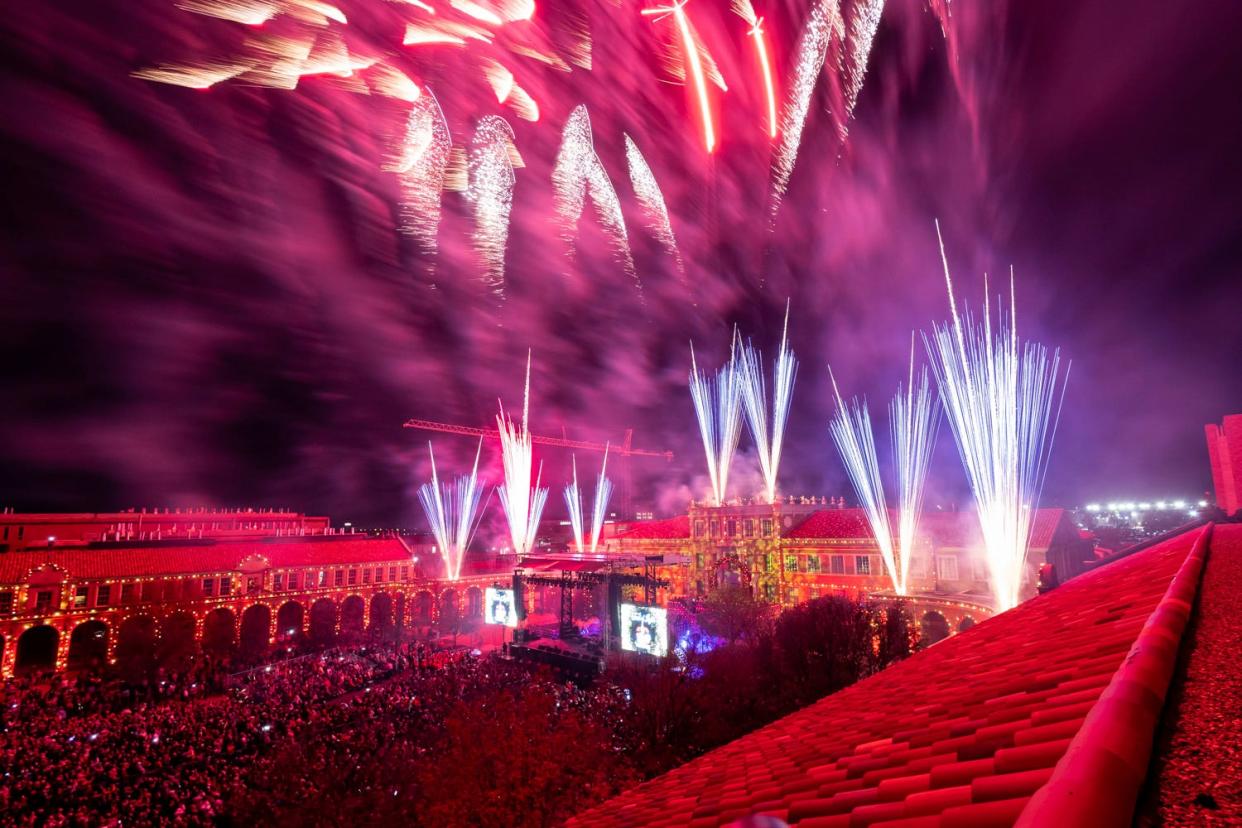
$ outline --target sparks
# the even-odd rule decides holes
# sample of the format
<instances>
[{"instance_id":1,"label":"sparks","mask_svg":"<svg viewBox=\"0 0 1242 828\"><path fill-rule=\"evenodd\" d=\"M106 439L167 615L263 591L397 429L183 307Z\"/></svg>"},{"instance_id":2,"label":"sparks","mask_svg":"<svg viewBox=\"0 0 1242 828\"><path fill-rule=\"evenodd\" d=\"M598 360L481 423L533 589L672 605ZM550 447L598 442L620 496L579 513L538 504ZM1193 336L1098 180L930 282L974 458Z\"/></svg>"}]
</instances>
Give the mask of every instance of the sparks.
<instances>
[{"instance_id":1,"label":"sparks","mask_svg":"<svg viewBox=\"0 0 1242 828\"><path fill-rule=\"evenodd\" d=\"M474 234L475 248L484 265L485 279L490 290L496 295L504 296L504 263L515 181L514 162L516 155L513 130L505 120L497 116L485 116L478 124L471 145L468 162L468 185L464 195L474 208L475 225Z\"/></svg>"},{"instance_id":2,"label":"sparks","mask_svg":"<svg viewBox=\"0 0 1242 828\"><path fill-rule=\"evenodd\" d=\"M874 39L883 12L884 0L862 0L850 6L853 14L849 22L849 35L848 62L845 67L846 100L844 117L846 122L851 116L864 82L866 70Z\"/></svg>"},{"instance_id":3,"label":"sparks","mask_svg":"<svg viewBox=\"0 0 1242 828\"><path fill-rule=\"evenodd\" d=\"M608 447L606 443L601 470L597 478L594 494L591 529L589 540L589 552L594 554L597 550L613 488L611 481L607 478L606 473L608 454Z\"/></svg>"},{"instance_id":4,"label":"sparks","mask_svg":"<svg viewBox=\"0 0 1242 828\"><path fill-rule=\"evenodd\" d=\"M591 523L588 535L584 520L581 492L577 477L576 456L572 461L572 481L564 487L564 496L569 516L575 551L578 555L596 552L612 491L612 484L606 476L606 468L608 451L606 446L602 468L596 482L592 506Z\"/></svg>"},{"instance_id":5,"label":"sparks","mask_svg":"<svg viewBox=\"0 0 1242 828\"><path fill-rule=\"evenodd\" d=\"M671 14L677 26L697 99L703 127L705 148L709 153L715 150L716 142L716 135L709 102L703 65L696 40L692 32L684 7L688 0L674 0L672 5L655 7L641 10L642 15L658 15L662 18Z\"/></svg>"},{"instance_id":6,"label":"sparks","mask_svg":"<svg viewBox=\"0 0 1242 828\"><path fill-rule=\"evenodd\" d=\"M410 107L405 134L399 153L386 168L398 175L403 194L402 213L403 217L402 230L414 236L427 253L434 254L436 247L436 237L441 215L441 196L445 180L445 175L452 148L448 126L437 101L430 89L425 89L427 94L419 96Z\"/></svg>"},{"instance_id":7,"label":"sparks","mask_svg":"<svg viewBox=\"0 0 1242 828\"><path fill-rule=\"evenodd\" d=\"M432 445L428 443L432 467L432 481L419 487L418 495L433 534L437 542L438 550L445 567L445 577L452 582L459 579L466 552L482 519L482 491L478 479L478 468L482 442L481 438L471 474L461 476L452 482L441 483L438 477Z\"/></svg>"},{"instance_id":8,"label":"sparks","mask_svg":"<svg viewBox=\"0 0 1242 828\"><path fill-rule=\"evenodd\" d=\"M778 133L775 86L772 73L763 23L764 19L757 15L750 0L734 0L732 10L746 21L750 27L747 34L753 39L764 83L768 113L769 137L775 138Z\"/></svg>"},{"instance_id":9,"label":"sparks","mask_svg":"<svg viewBox=\"0 0 1242 828\"><path fill-rule=\"evenodd\" d=\"M1011 270L1009 314L1000 309L994 326L986 286L982 322L975 321L968 309L958 314L947 260L938 222L936 226L950 304L951 322L933 326L932 333L924 338L946 417L953 432L974 496L997 609L1004 610L1017 605L1023 584L1030 531L1038 506L1070 370L1061 373L1059 350L1019 340L1016 327L1016 303Z\"/></svg>"},{"instance_id":10,"label":"sparks","mask_svg":"<svg viewBox=\"0 0 1242 828\"><path fill-rule=\"evenodd\" d=\"M577 225L583 213L588 195L594 205L602 225L612 240L616 253L627 273L638 282L619 199L602 163L595 152L589 115L584 105L578 105L572 112L565 125L553 172L555 207L565 239L572 248L577 235Z\"/></svg>"},{"instance_id":11,"label":"sparks","mask_svg":"<svg viewBox=\"0 0 1242 828\"><path fill-rule=\"evenodd\" d=\"M644 157L630 136L626 133L625 138L626 158L631 182L642 210L647 227L674 261L679 273L684 274L684 266L672 227L664 198L661 189Z\"/></svg>"},{"instance_id":12,"label":"sparks","mask_svg":"<svg viewBox=\"0 0 1242 828\"><path fill-rule=\"evenodd\" d=\"M699 371L692 345L691 350L692 366L689 381L691 395L705 452L714 506L724 505L730 468L740 435L741 423L742 391L741 371L737 363L737 339L735 335L729 362L720 369L714 379Z\"/></svg>"},{"instance_id":13,"label":"sparks","mask_svg":"<svg viewBox=\"0 0 1242 828\"><path fill-rule=\"evenodd\" d=\"M502 404L497 419L501 444L505 483L500 489L500 499L506 517L513 549L517 555L527 554L535 545L539 523L549 490L541 487L541 465L536 472L533 462L532 436L528 428L531 353L528 352L522 421L518 425L505 413Z\"/></svg>"},{"instance_id":14,"label":"sparks","mask_svg":"<svg viewBox=\"0 0 1242 828\"><path fill-rule=\"evenodd\" d=\"M576 464L576 456L571 458L572 464L572 481L564 487L564 497L570 522L571 530L576 554L581 555L585 552L583 512L580 489L578 483Z\"/></svg>"},{"instance_id":15,"label":"sparks","mask_svg":"<svg viewBox=\"0 0 1242 828\"><path fill-rule=\"evenodd\" d=\"M757 449L768 503L776 502L777 476L797 368L797 360L788 346L788 320L790 307L788 301L781 344L773 369L773 391L769 438L769 426L766 388L763 374L762 355L748 343L741 351L741 372L740 385L748 424Z\"/></svg>"},{"instance_id":16,"label":"sparks","mask_svg":"<svg viewBox=\"0 0 1242 828\"><path fill-rule=\"evenodd\" d=\"M914 339L912 335L909 378L904 390L900 386L889 407L891 435L898 493L898 594L908 594L910 565L922 507L925 481L935 443L940 411L931 395L927 370L923 368L916 377L914 366Z\"/></svg>"},{"instance_id":17,"label":"sparks","mask_svg":"<svg viewBox=\"0 0 1242 828\"><path fill-rule=\"evenodd\" d=\"M832 39L843 36L843 24L838 0L819 0L813 7L798 41L793 76L782 112L779 142L773 168L771 211L774 215L787 188L794 167L817 79L824 65Z\"/></svg>"},{"instance_id":18,"label":"sparks","mask_svg":"<svg viewBox=\"0 0 1242 828\"><path fill-rule=\"evenodd\" d=\"M848 404L844 401L830 368L830 376L837 405L837 411L830 424L830 430L861 506L871 528L895 590L900 591L900 581L894 557L890 522L881 479L869 411L865 400L852 399Z\"/></svg>"}]
</instances>

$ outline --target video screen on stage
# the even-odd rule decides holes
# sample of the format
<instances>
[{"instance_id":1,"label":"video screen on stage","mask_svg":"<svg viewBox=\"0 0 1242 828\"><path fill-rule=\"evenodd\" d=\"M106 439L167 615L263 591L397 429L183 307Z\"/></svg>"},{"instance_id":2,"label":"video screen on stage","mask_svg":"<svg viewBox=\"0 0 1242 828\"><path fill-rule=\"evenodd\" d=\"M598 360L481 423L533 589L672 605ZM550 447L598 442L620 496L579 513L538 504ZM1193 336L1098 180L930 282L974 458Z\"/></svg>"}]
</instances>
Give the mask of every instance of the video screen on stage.
<instances>
[{"instance_id":1,"label":"video screen on stage","mask_svg":"<svg viewBox=\"0 0 1242 828\"><path fill-rule=\"evenodd\" d=\"M486 624L501 625L513 628L518 627L518 617L515 594L513 590L488 587L485 592L485 620Z\"/></svg>"},{"instance_id":2,"label":"video screen on stage","mask_svg":"<svg viewBox=\"0 0 1242 828\"><path fill-rule=\"evenodd\" d=\"M668 654L668 627L666 609L659 607L621 603L620 608L620 624L621 646L624 651L643 652L660 658Z\"/></svg>"}]
</instances>

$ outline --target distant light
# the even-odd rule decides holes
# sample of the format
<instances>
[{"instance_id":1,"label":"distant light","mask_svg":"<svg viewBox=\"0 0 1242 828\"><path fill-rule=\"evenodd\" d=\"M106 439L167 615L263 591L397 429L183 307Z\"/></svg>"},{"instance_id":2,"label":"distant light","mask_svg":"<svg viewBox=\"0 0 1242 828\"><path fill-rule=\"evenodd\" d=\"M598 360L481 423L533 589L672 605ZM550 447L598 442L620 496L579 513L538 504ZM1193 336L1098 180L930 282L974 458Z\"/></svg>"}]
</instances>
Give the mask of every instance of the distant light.
<instances>
[{"instance_id":1,"label":"distant light","mask_svg":"<svg viewBox=\"0 0 1242 828\"><path fill-rule=\"evenodd\" d=\"M1107 511L1114 512L1118 510L1118 504L1114 502L1110 502L1107 506Z\"/></svg>"},{"instance_id":2,"label":"distant light","mask_svg":"<svg viewBox=\"0 0 1242 828\"><path fill-rule=\"evenodd\" d=\"M1183 500L1174 500L1173 503L1173 507L1177 509L1182 509L1186 508L1186 502Z\"/></svg>"},{"instance_id":3,"label":"distant light","mask_svg":"<svg viewBox=\"0 0 1242 828\"><path fill-rule=\"evenodd\" d=\"M268 732L272 729L272 725L270 724L264 724L261 728L263 732Z\"/></svg>"},{"instance_id":4,"label":"distant light","mask_svg":"<svg viewBox=\"0 0 1242 828\"><path fill-rule=\"evenodd\" d=\"M53 543L57 540L56 536L50 536L49 535L48 540L49 543Z\"/></svg>"},{"instance_id":5,"label":"distant light","mask_svg":"<svg viewBox=\"0 0 1242 828\"><path fill-rule=\"evenodd\" d=\"M1157 501L1155 505L1157 509L1161 509L1162 510L1166 508L1166 501Z\"/></svg>"},{"instance_id":6,"label":"distant light","mask_svg":"<svg viewBox=\"0 0 1242 828\"><path fill-rule=\"evenodd\" d=\"M1196 517L1198 516L1198 512L1194 510L1190 510L1186 513L1191 517Z\"/></svg>"},{"instance_id":7,"label":"distant light","mask_svg":"<svg viewBox=\"0 0 1242 828\"><path fill-rule=\"evenodd\" d=\"M1208 506L1208 502L1205 500L1200 500L1197 505L1201 508L1206 507Z\"/></svg>"},{"instance_id":8,"label":"distant light","mask_svg":"<svg viewBox=\"0 0 1242 828\"><path fill-rule=\"evenodd\" d=\"M1100 504L1086 504L1086 510L1090 512L1100 512Z\"/></svg>"},{"instance_id":9,"label":"distant light","mask_svg":"<svg viewBox=\"0 0 1242 828\"><path fill-rule=\"evenodd\" d=\"M1142 502L1137 505L1140 510L1150 510L1152 504L1148 502Z\"/></svg>"}]
</instances>

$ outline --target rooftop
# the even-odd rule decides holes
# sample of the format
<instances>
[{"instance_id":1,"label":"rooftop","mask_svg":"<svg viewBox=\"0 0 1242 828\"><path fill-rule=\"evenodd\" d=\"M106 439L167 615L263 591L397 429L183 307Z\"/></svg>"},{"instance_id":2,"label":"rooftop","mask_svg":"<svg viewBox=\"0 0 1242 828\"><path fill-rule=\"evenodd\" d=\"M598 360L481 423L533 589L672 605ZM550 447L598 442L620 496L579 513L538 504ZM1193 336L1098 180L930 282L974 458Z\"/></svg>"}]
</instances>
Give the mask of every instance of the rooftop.
<instances>
[{"instance_id":1,"label":"rooftop","mask_svg":"<svg viewBox=\"0 0 1242 828\"><path fill-rule=\"evenodd\" d=\"M237 570L243 560L256 556L263 557L273 568L398 561L412 557L401 541L393 537L373 538L351 535L280 538L243 541L221 540L167 541L96 544L60 549L55 546L0 554L0 584L22 583L34 569L50 564L62 570L71 578L85 579L167 576Z\"/></svg>"},{"instance_id":2,"label":"rooftop","mask_svg":"<svg viewBox=\"0 0 1242 828\"><path fill-rule=\"evenodd\" d=\"M871 825L892 828L981 825L1127 824L1146 772L1153 733L1171 677L1213 527L1193 530L1099 568L921 652L895 666L635 788L570 821L576 826L714 826L765 813L804 828Z\"/></svg>"}]
</instances>

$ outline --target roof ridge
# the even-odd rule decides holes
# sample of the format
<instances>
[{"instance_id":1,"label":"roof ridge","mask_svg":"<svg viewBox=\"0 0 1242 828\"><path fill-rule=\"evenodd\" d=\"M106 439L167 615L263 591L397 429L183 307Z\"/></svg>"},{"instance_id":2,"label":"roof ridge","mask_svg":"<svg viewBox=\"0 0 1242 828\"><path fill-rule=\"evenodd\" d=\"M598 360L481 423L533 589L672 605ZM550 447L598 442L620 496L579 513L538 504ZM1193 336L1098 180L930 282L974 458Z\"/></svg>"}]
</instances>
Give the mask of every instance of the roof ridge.
<instances>
[{"instance_id":1,"label":"roof ridge","mask_svg":"<svg viewBox=\"0 0 1242 828\"><path fill-rule=\"evenodd\" d=\"M1048 782L1031 799L1016 825L1023 827L1050 825L1088 827L1115 822L1130 823L1147 772L1155 733L1202 576L1206 551L1215 524L1209 523L1200 529L1191 549L1161 599L1148 618L1118 670L1087 715Z\"/></svg>"}]
</instances>

